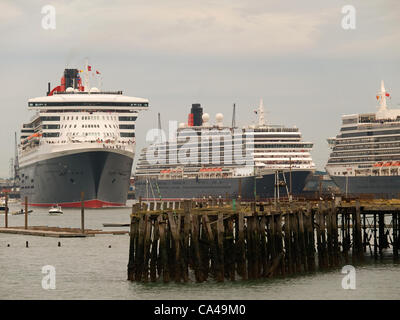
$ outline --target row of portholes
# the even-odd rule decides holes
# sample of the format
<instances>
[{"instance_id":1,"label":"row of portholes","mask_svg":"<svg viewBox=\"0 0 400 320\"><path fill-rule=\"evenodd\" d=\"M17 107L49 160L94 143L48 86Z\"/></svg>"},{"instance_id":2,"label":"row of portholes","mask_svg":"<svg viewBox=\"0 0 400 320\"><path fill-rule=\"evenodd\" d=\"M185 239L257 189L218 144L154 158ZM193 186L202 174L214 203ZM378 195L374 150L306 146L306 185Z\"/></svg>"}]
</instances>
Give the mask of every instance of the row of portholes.
<instances>
[{"instance_id":1,"label":"row of portholes","mask_svg":"<svg viewBox=\"0 0 400 320\"><path fill-rule=\"evenodd\" d=\"M100 125L98 124L82 124L82 128L100 128ZM118 129L117 125L110 125L104 124L104 127L107 128L113 128ZM61 125L61 128L67 128L72 128L72 126L70 123L69 127L67 126L69 125ZM76 128L78 128L77 127L76 123L73 128Z\"/></svg>"},{"instance_id":2,"label":"row of portholes","mask_svg":"<svg viewBox=\"0 0 400 320\"><path fill-rule=\"evenodd\" d=\"M66 133L66 136L100 136L102 133L104 136L111 137L118 136L112 133L104 132L103 133L97 132L86 132L82 133L74 132L73 132Z\"/></svg>"},{"instance_id":3,"label":"row of portholes","mask_svg":"<svg viewBox=\"0 0 400 320\"><path fill-rule=\"evenodd\" d=\"M117 120L117 117L115 116L81 116L81 120L113 120ZM63 120L74 120L74 116L63 116ZM75 116L75 120L77 120L80 118L77 116Z\"/></svg>"}]
</instances>

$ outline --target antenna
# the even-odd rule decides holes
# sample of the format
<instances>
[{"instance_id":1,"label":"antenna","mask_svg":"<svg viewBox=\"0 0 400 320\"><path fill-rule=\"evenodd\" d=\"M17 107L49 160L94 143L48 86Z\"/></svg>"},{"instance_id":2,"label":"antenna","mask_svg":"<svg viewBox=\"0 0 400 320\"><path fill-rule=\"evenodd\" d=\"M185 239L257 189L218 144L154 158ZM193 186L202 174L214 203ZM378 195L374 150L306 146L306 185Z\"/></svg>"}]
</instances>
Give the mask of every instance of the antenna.
<instances>
[{"instance_id":1,"label":"antenna","mask_svg":"<svg viewBox=\"0 0 400 320\"><path fill-rule=\"evenodd\" d=\"M232 129L235 128L236 124L235 120L236 110L236 106L234 102L233 106L232 121Z\"/></svg>"},{"instance_id":2,"label":"antenna","mask_svg":"<svg viewBox=\"0 0 400 320\"><path fill-rule=\"evenodd\" d=\"M379 97L380 109L379 109L380 111L387 110L387 101L386 99L387 95L387 91L386 91L384 86L384 82L385 81L381 80L381 89L379 93L378 91L377 97Z\"/></svg>"},{"instance_id":3,"label":"antenna","mask_svg":"<svg viewBox=\"0 0 400 320\"><path fill-rule=\"evenodd\" d=\"M86 57L85 62L84 79L84 90L85 92L89 92L89 88L90 84L89 81L90 81L89 79L88 60Z\"/></svg>"},{"instance_id":4,"label":"antenna","mask_svg":"<svg viewBox=\"0 0 400 320\"><path fill-rule=\"evenodd\" d=\"M259 126L263 126L265 125L264 110L263 104L263 100L261 97L259 107Z\"/></svg>"},{"instance_id":5,"label":"antenna","mask_svg":"<svg viewBox=\"0 0 400 320\"><path fill-rule=\"evenodd\" d=\"M158 127L160 138L160 142L162 142L162 138L161 129L162 131L161 124L161 120L160 113L158 113Z\"/></svg>"}]
</instances>

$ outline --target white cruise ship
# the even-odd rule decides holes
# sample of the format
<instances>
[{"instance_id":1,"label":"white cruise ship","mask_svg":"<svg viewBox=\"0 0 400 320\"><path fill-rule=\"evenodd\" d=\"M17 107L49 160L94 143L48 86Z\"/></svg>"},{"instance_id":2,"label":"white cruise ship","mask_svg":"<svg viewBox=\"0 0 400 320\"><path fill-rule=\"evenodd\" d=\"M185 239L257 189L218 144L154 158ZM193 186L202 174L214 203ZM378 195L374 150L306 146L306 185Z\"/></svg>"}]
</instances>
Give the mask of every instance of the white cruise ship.
<instances>
[{"instance_id":1,"label":"white cruise ship","mask_svg":"<svg viewBox=\"0 0 400 320\"><path fill-rule=\"evenodd\" d=\"M89 86L88 66L86 64L84 85L77 69L65 69L60 85L50 91L50 85L46 96L29 99L28 108L36 112L29 122L23 124L19 148L19 171L21 194L21 200L27 196L29 205L38 206L52 206L57 204L63 207L81 206L80 195L83 191L85 207L125 206L135 150L135 124L139 111L148 108L148 99L124 96L121 91L107 92Z\"/></svg>"},{"instance_id":2,"label":"white cruise ship","mask_svg":"<svg viewBox=\"0 0 400 320\"><path fill-rule=\"evenodd\" d=\"M259 124L241 128L224 127L222 114L216 114L216 124L210 124L208 114L204 114L199 104L193 104L188 124L181 123L177 129L176 140L154 144L142 150L136 167L135 178L136 199L140 197L145 200L160 199L176 199L214 197L240 197L244 200L250 200L257 196L261 199L276 197L282 187L281 195L299 195L303 190L306 178L316 169L310 154L313 144L309 142L303 142L300 131L296 128L287 128L283 126L265 125L262 101L258 110ZM164 161L154 161L150 154L157 154L158 159Z\"/></svg>"},{"instance_id":3,"label":"white cruise ship","mask_svg":"<svg viewBox=\"0 0 400 320\"><path fill-rule=\"evenodd\" d=\"M335 137L327 140L332 150L326 168L327 172L338 186L343 194L352 195L367 194L385 198L398 197L400 192L400 109L388 109L387 102L390 95L386 90L382 80L381 88L376 97L379 102L379 108L377 112L346 115L342 116L342 125L339 134Z\"/></svg>"}]
</instances>

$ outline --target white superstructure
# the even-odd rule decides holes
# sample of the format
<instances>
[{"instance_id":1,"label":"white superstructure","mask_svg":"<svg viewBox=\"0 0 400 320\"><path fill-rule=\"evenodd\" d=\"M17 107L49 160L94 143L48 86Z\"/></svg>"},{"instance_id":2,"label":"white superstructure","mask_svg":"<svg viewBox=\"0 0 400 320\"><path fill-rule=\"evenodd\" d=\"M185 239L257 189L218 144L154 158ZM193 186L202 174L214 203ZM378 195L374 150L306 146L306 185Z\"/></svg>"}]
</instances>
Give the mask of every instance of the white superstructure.
<instances>
[{"instance_id":1,"label":"white superstructure","mask_svg":"<svg viewBox=\"0 0 400 320\"><path fill-rule=\"evenodd\" d=\"M336 137L327 139L332 151L326 167L327 172L333 177L379 176L396 176L400 174L400 109L388 109L387 100L391 95L386 91L383 81L381 81L381 88L376 97L379 102L378 111L372 113L343 115L340 132Z\"/></svg>"},{"instance_id":2,"label":"white superstructure","mask_svg":"<svg viewBox=\"0 0 400 320\"><path fill-rule=\"evenodd\" d=\"M128 155L133 158L135 149L135 127L138 111L147 109L149 100L135 97L122 96L122 92L104 93L98 91L78 92L71 91L37 98L29 99L29 109L37 112L30 122L24 124L21 133L21 140L19 158L20 168L34 161L47 159L63 154L80 152L84 150L99 149L111 149L116 152Z\"/></svg>"},{"instance_id":3,"label":"white superstructure","mask_svg":"<svg viewBox=\"0 0 400 320\"><path fill-rule=\"evenodd\" d=\"M243 128L249 138L254 141L254 151L253 156L255 166L261 169L274 171L279 170L315 170L315 165L310 154L314 143L302 141L302 135L297 127L290 128L282 126L266 124L264 113L263 101L261 99L257 113L259 117L258 125L254 125Z\"/></svg>"}]
</instances>

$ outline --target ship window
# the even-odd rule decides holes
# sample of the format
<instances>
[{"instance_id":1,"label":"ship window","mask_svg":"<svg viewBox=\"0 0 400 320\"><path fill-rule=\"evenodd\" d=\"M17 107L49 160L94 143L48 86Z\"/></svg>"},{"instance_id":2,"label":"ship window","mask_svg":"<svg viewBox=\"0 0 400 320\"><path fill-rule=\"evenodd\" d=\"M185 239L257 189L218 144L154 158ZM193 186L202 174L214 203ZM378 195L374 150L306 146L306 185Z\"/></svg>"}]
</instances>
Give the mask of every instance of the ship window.
<instances>
[{"instance_id":1,"label":"ship window","mask_svg":"<svg viewBox=\"0 0 400 320\"><path fill-rule=\"evenodd\" d=\"M357 123L357 118L353 118L351 119L343 119L342 123L344 124L348 124Z\"/></svg>"},{"instance_id":2,"label":"ship window","mask_svg":"<svg viewBox=\"0 0 400 320\"><path fill-rule=\"evenodd\" d=\"M124 116L120 116L119 119L119 121L134 121L138 118L136 116L134 117L135 116L130 117Z\"/></svg>"},{"instance_id":3,"label":"ship window","mask_svg":"<svg viewBox=\"0 0 400 320\"><path fill-rule=\"evenodd\" d=\"M119 125L119 129L135 129L135 125Z\"/></svg>"},{"instance_id":4,"label":"ship window","mask_svg":"<svg viewBox=\"0 0 400 320\"><path fill-rule=\"evenodd\" d=\"M127 133L123 132L119 134L121 135L119 136L124 137L135 137L135 133Z\"/></svg>"}]
</instances>

